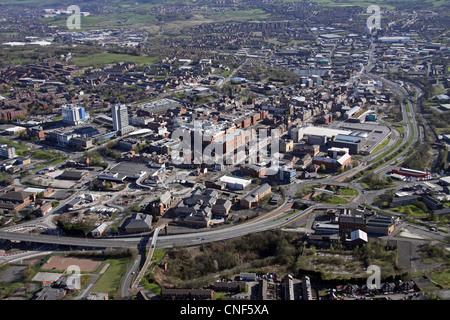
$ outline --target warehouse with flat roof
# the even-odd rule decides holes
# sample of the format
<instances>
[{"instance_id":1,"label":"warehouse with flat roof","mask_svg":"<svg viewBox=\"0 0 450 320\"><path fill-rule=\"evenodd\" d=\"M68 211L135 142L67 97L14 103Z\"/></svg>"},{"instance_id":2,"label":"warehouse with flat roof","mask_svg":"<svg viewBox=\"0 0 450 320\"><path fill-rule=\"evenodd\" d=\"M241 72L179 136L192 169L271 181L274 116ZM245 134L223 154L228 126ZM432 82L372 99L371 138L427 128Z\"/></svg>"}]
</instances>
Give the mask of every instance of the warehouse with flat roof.
<instances>
[{"instance_id":1,"label":"warehouse with flat roof","mask_svg":"<svg viewBox=\"0 0 450 320\"><path fill-rule=\"evenodd\" d=\"M251 184L251 179L247 179L233 176L225 175L218 180L222 182L226 183L228 189L235 190L242 190L244 189Z\"/></svg>"}]
</instances>

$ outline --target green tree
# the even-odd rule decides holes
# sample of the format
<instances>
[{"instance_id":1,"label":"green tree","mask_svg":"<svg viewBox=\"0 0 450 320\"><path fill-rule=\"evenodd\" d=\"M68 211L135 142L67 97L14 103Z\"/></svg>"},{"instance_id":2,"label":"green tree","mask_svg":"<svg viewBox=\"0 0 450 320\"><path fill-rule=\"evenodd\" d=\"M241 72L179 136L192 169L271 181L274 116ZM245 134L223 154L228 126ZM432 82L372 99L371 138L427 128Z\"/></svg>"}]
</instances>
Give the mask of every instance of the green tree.
<instances>
[{"instance_id":1,"label":"green tree","mask_svg":"<svg viewBox=\"0 0 450 320\"><path fill-rule=\"evenodd\" d=\"M118 234L119 232L119 230L117 226L111 226L109 229L109 231L113 234Z\"/></svg>"},{"instance_id":2,"label":"green tree","mask_svg":"<svg viewBox=\"0 0 450 320\"><path fill-rule=\"evenodd\" d=\"M404 213L407 215L411 215L413 213L410 207L408 205L406 208L405 206Z\"/></svg>"}]
</instances>

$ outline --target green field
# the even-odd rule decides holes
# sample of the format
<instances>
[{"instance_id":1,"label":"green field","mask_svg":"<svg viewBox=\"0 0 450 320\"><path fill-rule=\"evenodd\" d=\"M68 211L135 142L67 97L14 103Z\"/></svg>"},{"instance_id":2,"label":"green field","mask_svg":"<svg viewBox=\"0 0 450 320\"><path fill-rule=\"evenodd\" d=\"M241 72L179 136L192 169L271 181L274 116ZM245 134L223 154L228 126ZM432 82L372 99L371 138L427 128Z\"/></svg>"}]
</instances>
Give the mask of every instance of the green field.
<instances>
[{"instance_id":1,"label":"green field","mask_svg":"<svg viewBox=\"0 0 450 320\"><path fill-rule=\"evenodd\" d=\"M401 206L393 208L391 209L398 212L405 213L406 208L410 208L411 209L411 213L410 215L417 218L426 218L428 217L428 213L425 212L419 208L413 205L407 205L405 206Z\"/></svg>"},{"instance_id":2,"label":"green field","mask_svg":"<svg viewBox=\"0 0 450 320\"><path fill-rule=\"evenodd\" d=\"M105 272L101 277L92 290L92 291L97 292L107 292L111 297L118 292L122 278L126 271L129 263L131 262L132 257L122 257L120 258L113 258L105 260L104 263L109 263L110 265Z\"/></svg>"},{"instance_id":3,"label":"green field","mask_svg":"<svg viewBox=\"0 0 450 320\"><path fill-rule=\"evenodd\" d=\"M313 2L319 3L326 7L337 7L354 6L358 6L366 8L372 5L377 5L381 7L389 10L407 8L409 7L414 8L426 8L430 9L434 7L434 8L438 8L449 5L448 0L399 0L395 1L389 0L376 0L372 1L350 0L343 0L339 1L331 0L310 0ZM293 0L283 0L286 2L293 2Z\"/></svg>"},{"instance_id":4,"label":"green field","mask_svg":"<svg viewBox=\"0 0 450 320\"><path fill-rule=\"evenodd\" d=\"M80 19L80 31L83 31L91 29L112 28L140 27L157 22L154 16L149 14L137 14L133 12L124 12L126 13L104 15L100 16L82 16ZM41 19L52 25L63 27L67 26L67 17L46 18Z\"/></svg>"},{"instance_id":5,"label":"green field","mask_svg":"<svg viewBox=\"0 0 450 320\"><path fill-rule=\"evenodd\" d=\"M391 10L395 9L395 6L390 4L391 2L392 1L378 0L370 2L357 0L355 0L335 1L331 0L311 0L312 2L316 2L321 4L327 7L341 7L354 6L358 6L366 8L372 5L377 5L381 7L381 8L385 8L389 10Z\"/></svg>"},{"instance_id":6,"label":"green field","mask_svg":"<svg viewBox=\"0 0 450 320\"><path fill-rule=\"evenodd\" d=\"M357 195L360 193L357 190L352 188L346 187L347 188L343 188L339 190L339 194L342 195Z\"/></svg>"},{"instance_id":7,"label":"green field","mask_svg":"<svg viewBox=\"0 0 450 320\"><path fill-rule=\"evenodd\" d=\"M30 150L31 152L31 147L27 147L29 146L19 144L19 143L4 139L0 139L0 144L5 144L9 146L10 147L15 147L16 153L16 154L20 156L25 156Z\"/></svg>"},{"instance_id":8,"label":"green field","mask_svg":"<svg viewBox=\"0 0 450 320\"><path fill-rule=\"evenodd\" d=\"M381 150L389 143L390 139L386 139L376 147L372 152L373 153L375 153ZM403 128L402 126L401 128Z\"/></svg>"},{"instance_id":9,"label":"green field","mask_svg":"<svg viewBox=\"0 0 450 320\"><path fill-rule=\"evenodd\" d=\"M345 204L349 202L346 198L336 196L332 196L321 194L315 197L311 200L323 203L332 204Z\"/></svg>"},{"instance_id":10,"label":"green field","mask_svg":"<svg viewBox=\"0 0 450 320\"><path fill-rule=\"evenodd\" d=\"M80 67L99 67L108 64L121 62L142 64L143 65L150 65L158 61L159 57L141 56L137 56L126 54L122 54L110 53L104 52L106 53L100 53L89 56L77 57L72 58L71 62L75 64Z\"/></svg>"}]
</instances>

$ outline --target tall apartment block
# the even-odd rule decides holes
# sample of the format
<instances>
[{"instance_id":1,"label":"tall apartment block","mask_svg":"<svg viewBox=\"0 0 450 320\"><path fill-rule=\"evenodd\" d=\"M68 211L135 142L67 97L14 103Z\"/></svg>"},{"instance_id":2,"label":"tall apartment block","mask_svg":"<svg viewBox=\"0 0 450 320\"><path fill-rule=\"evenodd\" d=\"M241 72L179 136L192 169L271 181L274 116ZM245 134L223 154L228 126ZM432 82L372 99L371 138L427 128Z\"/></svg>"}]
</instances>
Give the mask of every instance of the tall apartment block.
<instances>
[{"instance_id":1,"label":"tall apartment block","mask_svg":"<svg viewBox=\"0 0 450 320\"><path fill-rule=\"evenodd\" d=\"M125 104L120 104L122 105L112 105L111 109L113 128L114 131L118 131L122 133L130 130L132 127L129 126L128 112L127 108Z\"/></svg>"},{"instance_id":2,"label":"tall apartment block","mask_svg":"<svg viewBox=\"0 0 450 320\"><path fill-rule=\"evenodd\" d=\"M6 145L1 145L0 148L0 157L2 157L8 159L14 158L16 156L16 152L15 147L9 147Z\"/></svg>"}]
</instances>

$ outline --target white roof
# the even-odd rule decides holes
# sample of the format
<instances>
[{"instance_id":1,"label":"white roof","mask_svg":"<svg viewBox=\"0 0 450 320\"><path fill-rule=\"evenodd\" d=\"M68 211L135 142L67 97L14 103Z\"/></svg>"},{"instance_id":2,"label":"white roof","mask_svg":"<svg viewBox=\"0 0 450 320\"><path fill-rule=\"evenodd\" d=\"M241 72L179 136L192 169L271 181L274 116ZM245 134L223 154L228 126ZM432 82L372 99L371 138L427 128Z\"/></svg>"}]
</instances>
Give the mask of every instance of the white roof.
<instances>
[{"instance_id":1,"label":"white roof","mask_svg":"<svg viewBox=\"0 0 450 320\"><path fill-rule=\"evenodd\" d=\"M242 178L225 175L226 176L222 176L219 180L222 182L230 183L247 185L251 183L251 180L249 179Z\"/></svg>"},{"instance_id":2,"label":"white roof","mask_svg":"<svg viewBox=\"0 0 450 320\"><path fill-rule=\"evenodd\" d=\"M153 131L149 129L141 129L136 131L135 131L129 134L129 136L131 136L143 134L148 133Z\"/></svg>"},{"instance_id":3,"label":"white roof","mask_svg":"<svg viewBox=\"0 0 450 320\"><path fill-rule=\"evenodd\" d=\"M368 240L367 233L359 229L352 232L351 233L351 240L353 241L359 239L361 239L367 242Z\"/></svg>"},{"instance_id":4,"label":"white roof","mask_svg":"<svg viewBox=\"0 0 450 320\"><path fill-rule=\"evenodd\" d=\"M447 176L440 178L440 181L447 183L450 183L450 176Z\"/></svg>"},{"instance_id":5,"label":"white roof","mask_svg":"<svg viewBox=\"0 0 450 320\"><path fill-rule=\"evenodd\" d=\"M102 224L98 226L98 227L93 230L94 231L98 231L100 232L106 230L106 229L108 226L107 224L103 223Z\"/></svg>"},{"instance_id":6,"label":"white roof","mask_svg":"<svg viewBox=\"0 0 450 320\"><path fill-rule=\"evenodd\" d=\"M27 187L29 188L27 188L22 191L27 192L38 193L43 192L47 189L41 188Z\"/></svg>"},{"instance_id":7,"label":"white roof","mask_svg":"<svg viewBox=\"0 0 450 320\"><path fill-rule=\"evenodd\" d=\"M302 131L304 135L326 136L329 137L336 136L340 134L344 135L348 135L353 131L345 130L334 129L323 127L316 127L308 126L310 127L305 127L301 128Z\"/></svg>"},{"instance_id":8,"label":"white roof","mask_svg":"<svg viewBox=\"0 0 450 320\"><path fill-rule=\"evenodd\" d=\"M4 131L13 131L25 129L24 127L16 126L8 128Z\"/></svg>"},{"instance_id":9,"label":"white roof","mask_svg":"<svg viewBox=\"0 0 450 320\"><path fill-rule=\"evenodd\" d=\"M347 160L352 157L347 153L346 154L337 159L337 162L341 164L341 165Z\"/></svg>"}]
</instances>

